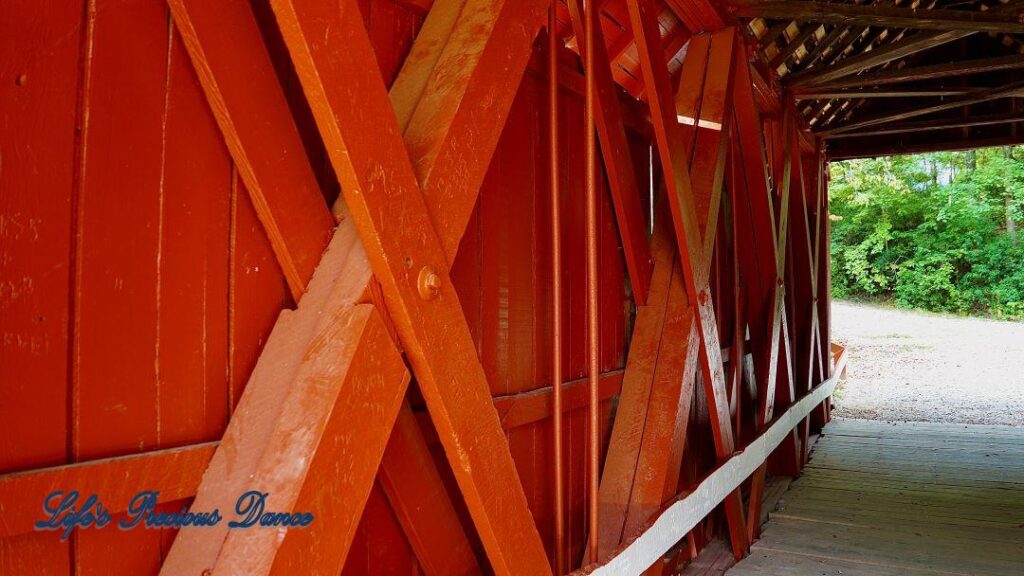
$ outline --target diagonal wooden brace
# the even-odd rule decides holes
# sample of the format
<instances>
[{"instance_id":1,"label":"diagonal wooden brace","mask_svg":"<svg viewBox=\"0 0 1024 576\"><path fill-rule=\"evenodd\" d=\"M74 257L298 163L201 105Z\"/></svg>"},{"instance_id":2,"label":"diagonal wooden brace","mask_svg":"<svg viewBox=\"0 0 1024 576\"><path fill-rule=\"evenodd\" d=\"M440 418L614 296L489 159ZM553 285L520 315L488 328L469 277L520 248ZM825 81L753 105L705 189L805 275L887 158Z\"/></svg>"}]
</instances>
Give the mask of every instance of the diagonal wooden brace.
<instances>
[{"instance_id":1,"label":"diagonal wooden brace","mask_svg":"<svg viewBox=\"0 0 1024 576\"><path fill-rule=\"evenodd\" d=\"M329 227L320 227L319 221L332 221L322 201L304 204L286 200L281 194L293 194L296 188L316 190L316 181L309 167L249 7L243 2L200 3L189 0L172 0L171 5L176 22L181 26L192 59L236 163L249 168L241 171L248 188L270 198L266 202L254 192L252 196L271 237L276 233L269 223L280 221L307 222L306 230L322 229L329 236ZM476 560L436 470L414 418L399 418L382 463L382 473L392 480L385 483L387 494L426 573L444 573L455 568L465 573L477 571ZM403 78L415 76L422 69L432 70L440 55L417 60L415 47L391 93L396 106L410 90ZM273 246L284 270L296 251L319 255L320 247L302 239L298 244L291 235ZM506 113L516 89L514 84L493 92L488 112L500 115ZM354 275L367 281L365 301L379 301L379 291L373 288L367 268ZM444 47L446 36L418 38L416 42L439 52ZM304 275L299 273L291 284L297 302L302 295L311 270ZM233 75L238 61L247 62L246 84ZM506 55L493 53L490 59L481 59L477 66L494 68L492 60L506 61ZM424 32L445 13L434 10L425 27ZM260 97L253 99L242 87L251 88L255 81ZM492 146L501 126L500 122L490 125ZM521 78L522 68L506 72L505 78ZM255 381L246 394L255 395L262 385ZM370 401L356 394L349 399L357 404ZM424 502L416 502L426 489L433 495ZM490 155L481 151L479 162L486 166ZM455 26L454 17L442 34L451 34ZM267 185L289 180L291 187ZM504 102L505 113L495 108L497 101ZM488 131L476 128L474 133L478 138ZM350 222L343 222L339 233L352 226ZM419 545L426 536L434 545ZM256 101L262 109L257 113L251 109ZM458 128L464 132L473 126L463 124ZM417 99L423 92L422 86L415 92ZM275 158L276 163L264 161L265 157ZM520 50L529 54L528 44ZM439 524L448 528L434 531ZM359 511L349 511L357 519ZM267 136L255 139L263 131ZM261 159L252 163L249 157Z\"/></svg>"},{"instance_id":2,"label":"diagonal wooden brace","mask_svg":"<svg viewBox=\"0 0 1024 576\"><path fill-rule=\"evenodd\" d=\"M661 38L657 18L657 7L649 0L627 0L630 18L636 38L653 124L666 181L671 214L683 270L687 295L694 307L694 315L700 340L699 357L703 383L708 399L716 451L719 458L729 457L735 449L723 366L713 303L707 284L708 275L705 271L704 244L696 212L682 129L677 119L666 65L660 55ZM740 558L747 550L747 540L741 495L737 489L725 502L734 554Z\"/></svg>"},{"instance_id":3,"label":"diagonal wooden brace","mask_svg":"<svg viewBox=\"0 0 1024 576\"><path fill-rule=\"evenodd\" d=\"M468 507L495 572L502 574L543 574L551 572L490 397L489 388L457 296L448 273L448 256L433 224L379 72L373 64L375 56L355 0L328 5L306 0L273 0L272 5L343 190L344 195L395 324ZM335 42L344 42L348 58L343 62L333 56Z\"/></svg>"},{"instance_id":4,"label":"diagonal wooden brace","mask_svg":"<svg viewBox=\"0 0 1024 576\"><path fill-rule=\"evenodd\" d=\"M393 422L409 379L398 353L373 309L362 304L370 274L354 231L338 231L296 311L283 311L271 334L244 395L204 476L218 481L200 484L194 505L198 509L232 511L239 496L252 489L272 494L269 504L279 510L292 510L300 503L306 503L319 484L307 486L301 478L323 478L321 468L338 464L333 458L348 452L352 469L338 474L337 488L344 489L344 514L331 514L339 509L325 505L327 513L314 531L337 546L328 556L308 558L320 566L340 567L359 518L349 512L364 505L390 432L390 426L381 427L380 422ZM258 543L271 531L249 530L228 535L227 522L215 526L180 531L162 569L163 574L197 573L207 569L230 574L246 557L259 557L259 564L245 563L245 573L270 574L277 549L290 550L290 540L307 538L297 530L288 530L283 539L274 538L269 547ZM333 438L324 446L319 440L340 424L357 426L366 431L355 448L344 446L345 437ZM352 411L344 396L358 389L369 390L379 404L379 412ZM284 474L277 468L278 458L286 453L293 463ZM354 370L353 359L358 355L361 359Z\"/></svg>"},{"instance_id":5,"label":"diagonal wooden brace","mask_svg":"<svg viewBox=\"0 0 1024 576\"><path fill-rule=\"evenodd\" d=\"M594 81L597 104L595 108L595 123L600 141L602 154L611 192L621 239L635 299L637 306L646 305L653 267L653 263L640 202L640 196L617 94L619 89L614 83L604 40L600 26L594 26ZM585 53L581 0L568 0L568 6L580 54Z\"/></svg>"}]
</instances>

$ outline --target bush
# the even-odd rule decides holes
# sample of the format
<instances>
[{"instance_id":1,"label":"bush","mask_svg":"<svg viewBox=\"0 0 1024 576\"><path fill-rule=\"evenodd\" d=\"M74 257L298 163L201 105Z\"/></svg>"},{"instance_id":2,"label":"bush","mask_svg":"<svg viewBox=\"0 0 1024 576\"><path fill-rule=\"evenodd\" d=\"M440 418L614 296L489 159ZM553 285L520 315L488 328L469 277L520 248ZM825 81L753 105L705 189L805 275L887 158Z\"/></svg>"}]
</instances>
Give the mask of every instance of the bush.
<instances>
[{"instance_id":1,"label":"bush","mask_svg":"<svg viewBox=\"0 0 1024 576\"><path fill-rule=\"evenodd\" d=\"M1007 318L1024 318L1024 247L1014 232L1024 206L1024 161L1024 148L999 148L974 151L847 161L832 164L830 191L832 222L833 295L838 298L893 298L898 306L946 312L984 314Z\"/></svg>"}]
</instances>

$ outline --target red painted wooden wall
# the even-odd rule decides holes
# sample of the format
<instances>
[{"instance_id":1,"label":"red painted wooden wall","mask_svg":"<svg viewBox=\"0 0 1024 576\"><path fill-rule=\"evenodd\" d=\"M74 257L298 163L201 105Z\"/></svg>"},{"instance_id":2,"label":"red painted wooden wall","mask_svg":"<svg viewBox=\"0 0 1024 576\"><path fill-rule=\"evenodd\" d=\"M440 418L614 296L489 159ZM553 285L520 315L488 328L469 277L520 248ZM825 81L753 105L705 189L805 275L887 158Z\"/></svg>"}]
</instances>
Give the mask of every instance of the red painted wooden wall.
<instances>
[{"instance_id":1,"label":"red painted wooden wall","mask_svg":"<svg viewBox=\"0 0 1024 576\"><path fill-rule=\"evenodd\" d=\"M0 4L0 392L0 474L219 439L279 310L292 305L282 274L222 140L164 0L6 0ZM452 273L494 396L506 396L550 385L551 310L545 78L529 71L523 80ZM0 539L0 574L154 574L174 537L170 531L81 530L65 544L53 532ZM566 312L565 381L586 373L582 98L563 89L561 117ZM607 191L600 212L601 366L610 375L623 368L633 312L614 215ZM372 493L344 574L418 573L414 556L379 486ZM551 546L550 423L543 419L508 431L511 451L542 538ZM424 16L396 0L365 0L364 13L385 79L393 80ZM326 195L332 203L338 189L264 0L253 0ZM584 410L567 417L568 537L578 560L585 541ZM633 133L634 162L643 191L648 187L648 141ZM691 466L697 467L709 440L705 436L692 442ZM461 505L439 446L434 444L436 460ZM606 424L614 406L605 402Z\"/></svg>"}]
</instances>

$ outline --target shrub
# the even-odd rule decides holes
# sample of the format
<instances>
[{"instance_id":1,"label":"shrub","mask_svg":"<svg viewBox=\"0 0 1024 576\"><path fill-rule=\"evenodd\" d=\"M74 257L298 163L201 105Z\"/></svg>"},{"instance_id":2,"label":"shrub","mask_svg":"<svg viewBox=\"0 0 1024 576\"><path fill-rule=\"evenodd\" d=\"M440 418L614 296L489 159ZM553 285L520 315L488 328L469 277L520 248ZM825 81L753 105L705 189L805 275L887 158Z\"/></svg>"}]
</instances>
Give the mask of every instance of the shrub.
<instances>
[{"instance_id":1,"label":"shrub","mask_svg":"<svg viewBox=\"0 0 1024 576\"><path fill-rule=\"evenodd\" d=\"M1024 211L1024 161L1024 147L847 161L831 164L830 209L832 216L833 296L840 298L893 298L898 306L948 312L983 314L1007 318L1024 318L1024 243L1013 233Z\"/></svg>"}]
</instances>

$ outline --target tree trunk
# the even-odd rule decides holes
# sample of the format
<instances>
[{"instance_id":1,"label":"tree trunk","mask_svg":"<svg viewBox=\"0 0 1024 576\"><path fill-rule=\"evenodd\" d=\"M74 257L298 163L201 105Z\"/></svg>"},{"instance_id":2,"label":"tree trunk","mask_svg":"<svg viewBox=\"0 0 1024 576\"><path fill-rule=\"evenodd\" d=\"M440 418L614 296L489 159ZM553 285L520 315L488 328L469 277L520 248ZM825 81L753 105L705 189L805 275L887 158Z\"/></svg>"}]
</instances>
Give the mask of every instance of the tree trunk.
<instances>
[{"instance_id":1,"label":"tree trunk","mask_svg":"<svg viewBox=\"0 0 1024 576\"><path fill-rule=\"evenodd\" d=\"M1005 210L1005 217L1007 234L1013 243L1016 244L1017 240L1017 228L1013 213L1013 198L1011 194L1004 194Z\"/></svg>"},{"instance_id":2,"label":"tree trunk","mask_svg":"<svg viewBox=\"0 0 1024 576\"><path fill-rule=\"evenodd\" d=\"M1005 221L1007 235L1015 245L1017 241L1017 228L1013 212L1013 196L1010 190L1006 189L1004 193ZM1013 153L1013 148L1010 146L1004 146L1003 151L1007 159L1014 160Z\"/></svg>"}]
</instances>

